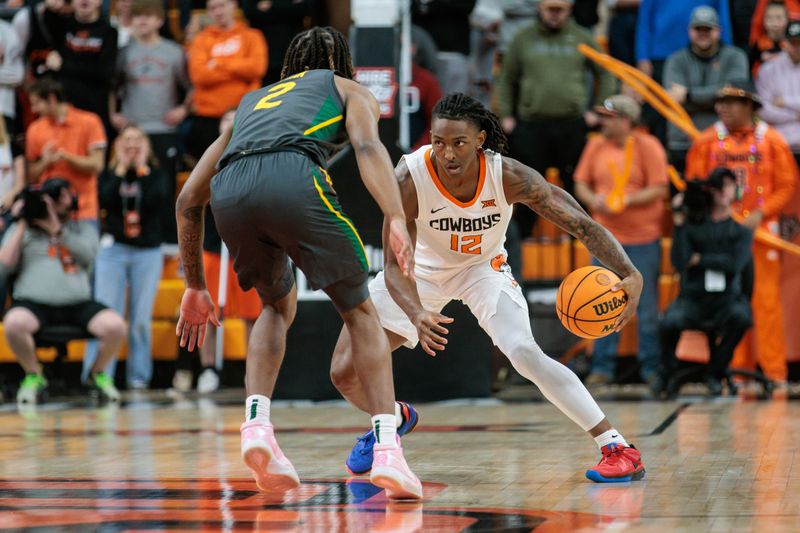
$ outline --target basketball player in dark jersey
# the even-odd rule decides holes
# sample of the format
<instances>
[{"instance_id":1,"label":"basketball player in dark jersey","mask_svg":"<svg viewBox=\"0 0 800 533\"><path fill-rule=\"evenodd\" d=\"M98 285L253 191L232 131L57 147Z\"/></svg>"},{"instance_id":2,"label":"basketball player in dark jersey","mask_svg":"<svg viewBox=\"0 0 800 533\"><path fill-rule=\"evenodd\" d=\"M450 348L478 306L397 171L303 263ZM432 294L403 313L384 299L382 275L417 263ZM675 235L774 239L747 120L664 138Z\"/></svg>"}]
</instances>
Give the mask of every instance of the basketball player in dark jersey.
<instances>
[{"instance_id":1,"label":"basketball player in dark jersey","mask_svg":"<svg viewBox=\"0 0 800 533\"><path fill-rule=\"evenodd\" d=\"M354 74L347 42L336 29L317 27L297 35L287 51L280 82L246 94L238 106L232 129L223 133L204 153L179 196L176 206L180 251L187 284L176 332L190 349L203 343L207 320L217 323L211 298L206 289L202 261L203 208L209 201L220 235L228 247L242 289L256 288L264 307L250 335L246 364L246 420L242 427L242 456L262 490L287 490L300 484L296 471L277 445L269 416L270 399L285 351L286 333L295 315L297 295L288 257L304 272L313 288L322 288L333 301L353 339L353 360L368 399L377 441L370 481L386 489L389 498L422 498L421 484L405 463L396 432L394 393L389 347L367 289L368 265L363 245L353 224L342 211L325 165L339 143L348 138L355 152L362 180L391 224L387 242L406 276L413 275L412 247L391 160L378 135L379 106L369 91L352 80Z\"/></svg>"}]
</instances>

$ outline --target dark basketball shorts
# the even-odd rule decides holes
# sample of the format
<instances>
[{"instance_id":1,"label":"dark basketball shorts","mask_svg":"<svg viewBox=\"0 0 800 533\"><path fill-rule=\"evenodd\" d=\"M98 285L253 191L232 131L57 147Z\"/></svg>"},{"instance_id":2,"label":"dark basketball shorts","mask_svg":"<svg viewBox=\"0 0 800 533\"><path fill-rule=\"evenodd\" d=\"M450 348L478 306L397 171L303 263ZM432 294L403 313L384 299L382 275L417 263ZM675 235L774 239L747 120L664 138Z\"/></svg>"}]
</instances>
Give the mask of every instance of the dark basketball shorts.
<instances>
[{"instance_id":1,"label":"dark basketball shorts","mask_svg":"<svg viewBox=\"0 0 800 533\"><path fill-rule=\"evenodd\" d=\"M12 304L11 308L25 308L34 314L40 323L40 329L50 326L70 326L81 328L86 336L91 336L87 328L90 321L99 313L108 307L96 301L86 301L75 304L56 306L42 304L26 300L14 300Z\"/></svg>"},{"instance_id":2,"label":"dark basketball shorts","mask_svg":"<svg viewBox=\"0 0 800 533\"><path fill-rule=\"evenodd\" d=\"M364 302L369 296L367 281L369 267L362 241L353 224L343 212L327 172L301 153L286 151L250 155L234 160L211 180L211 205L218 231L228 248L241 286L245 290L255 288L266 302L275 302L289 294L294 281L290 267L289 258L303 271L313 289L324 289L339 310L347 311Z\"/></svg>"}]
</instances>

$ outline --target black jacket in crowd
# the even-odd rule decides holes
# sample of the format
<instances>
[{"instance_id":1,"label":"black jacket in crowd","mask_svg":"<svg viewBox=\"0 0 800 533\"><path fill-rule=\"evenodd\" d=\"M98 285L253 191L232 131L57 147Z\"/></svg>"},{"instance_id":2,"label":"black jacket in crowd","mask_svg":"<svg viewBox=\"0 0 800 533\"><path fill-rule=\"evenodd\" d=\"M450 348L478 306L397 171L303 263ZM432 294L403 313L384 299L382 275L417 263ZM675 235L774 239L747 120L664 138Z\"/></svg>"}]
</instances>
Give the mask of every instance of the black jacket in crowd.
<instances>
[{"instance_id":1,"label":"black jacket in crowd","mask_svg":"<svg viewBox=\"0 0 800 533\"><path fill-rule=\"evenodd\" d=\"M106 168L99 177L98 190L103 233L111 234L116 242L138 247L158 247L162 242L161 214L168 199L166 188L167 178L165 172L158 168L151 167L148 174L138 177L135 170L130 170L126 176L120 177L116 175L113 168ZM135 238L127 237L124 228L124 216L131 211L137 211L141 227L140 235ZM138 192L125 187L138 182Z\"/></svg>"},{"instance_id":2,"label":"black jacket in crowd","mask_svg":"<svg viewBox=\"0 0 800 533\"><path fill-rule=\"evenodd\" d=\"M671 260L674 267L681 277L680 296L695 296L704 297L708 295L731 296L742 294L742 273L752 260L752 248L753 232L729 218L719 222L708 220L698 224L687 223L675 227L671 252ZM707 270L723 272L726 278L725 291L718 293L708 293L705 288L705 274ZM686 265L693 253L700 253L700 263L690 267Z\"/></svg>"}]
</instances>

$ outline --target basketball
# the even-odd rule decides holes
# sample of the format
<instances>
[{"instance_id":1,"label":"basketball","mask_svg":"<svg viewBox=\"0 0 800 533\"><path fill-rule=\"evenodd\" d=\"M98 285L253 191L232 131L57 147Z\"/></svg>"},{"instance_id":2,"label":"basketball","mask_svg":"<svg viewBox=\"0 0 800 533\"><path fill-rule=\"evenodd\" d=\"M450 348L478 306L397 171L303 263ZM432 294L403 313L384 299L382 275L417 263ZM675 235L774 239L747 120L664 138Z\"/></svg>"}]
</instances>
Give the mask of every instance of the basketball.
<instances>
[{"instance_id":1,"label":"basketball","mask_svg":"<svg viewBox=\"0 0 800 533\"><path fill-rule=\"evenodd\" d=\"M627 305L627 296L623 290L612 292L611 288L621 280L616 274L605 268L597 266L585 266L574 271L564 278L559 287L556 300L556 308L557 316L567 330L580 337L591 339L603 337L613 332L613 324Z\"/></svg>"}]
</instances>

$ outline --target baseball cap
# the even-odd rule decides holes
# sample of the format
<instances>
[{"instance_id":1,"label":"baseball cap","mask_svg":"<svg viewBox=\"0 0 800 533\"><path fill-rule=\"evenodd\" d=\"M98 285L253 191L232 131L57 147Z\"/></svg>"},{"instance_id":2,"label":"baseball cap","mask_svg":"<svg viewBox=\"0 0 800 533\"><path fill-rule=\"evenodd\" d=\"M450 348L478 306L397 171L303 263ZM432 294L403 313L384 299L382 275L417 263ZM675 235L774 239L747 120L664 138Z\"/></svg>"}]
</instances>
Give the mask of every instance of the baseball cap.
<instances>
[{"instance_id":1,"label":"baseball cap","mask_svg":"<svg viewBox=\"0 0 800 533\"><path fill-rule=\"evenodd\" d=\"M641 107L634 99L628 96L619 94L608 97L601 105L595 107L595 112L602 115L611 116L623 116L627 117L634 122L638 122L641 114Z\"/></svg>"},{"instance_id":2,"label":"baseball cap","mask_svg":"<svg viewBox=\"0 0 800 533\"><path fill-rule=\"evenodd\" d=\"M720 26L717 11L713 8L709 6L697 6L692 12L690 20L690 27L694 28L697 27L702 27L719 28Z\"/></svg>"},{"instance_id":3,"label":"baseball cap","mask_svg":"<svg viewBox=\"0 0 800 533\"><path fill-rule=\"evenodd\" d=\"M706 181L707 186L711 188L722 189L724 185L724 180L727 179L737 182L736 176L733 171L725 167L717 167L711 171Z\"/></svg>"},{"instance_id":4,"label":"baseball cap","mask_svg":"<svg viewBox=\"0 0 800 533\"><path fill-rule=\"evenodd\" d=\"M785 35L787 39L795 40L800 38L800 20L790 20L787 26Z\"/></svg>"}]
</instances>

